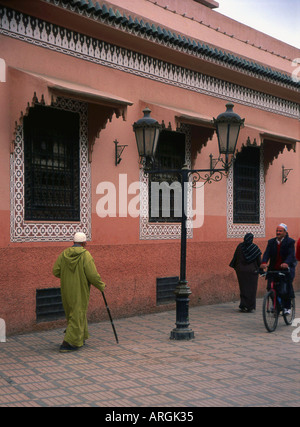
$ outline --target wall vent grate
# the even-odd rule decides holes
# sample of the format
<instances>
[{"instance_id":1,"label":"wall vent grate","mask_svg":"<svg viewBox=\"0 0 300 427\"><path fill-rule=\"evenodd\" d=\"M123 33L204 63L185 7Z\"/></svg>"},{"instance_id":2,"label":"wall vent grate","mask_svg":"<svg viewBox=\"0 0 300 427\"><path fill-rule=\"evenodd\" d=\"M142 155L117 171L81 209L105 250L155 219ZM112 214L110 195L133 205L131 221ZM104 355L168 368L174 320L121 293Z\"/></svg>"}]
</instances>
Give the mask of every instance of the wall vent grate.
<instances>
[{"instance_id":1,"label":"wall vent grate","mask_svg":"<svg viewBox=\"0 0 300 427\"><path fill-rule=\"evenodd\" d=\"M44 289L36 289L36 319L38 322L49 321L53 321L65 317L65 314L62 302L60 288L48 288Z\"/></svg>"},{"instance_id":2,"label":"wall vent grate","mask_svg":"<svg viewBox=\"0 0 300 427\"><path fill-rule=\"evenodd\" d=\"M174 276L176 277L171 277L157 278L156 289L156 301L157 305L170 303L175 302L175 296L174 292L177 286L179 281L179 276Z\"/></svg>"}]
</instances>

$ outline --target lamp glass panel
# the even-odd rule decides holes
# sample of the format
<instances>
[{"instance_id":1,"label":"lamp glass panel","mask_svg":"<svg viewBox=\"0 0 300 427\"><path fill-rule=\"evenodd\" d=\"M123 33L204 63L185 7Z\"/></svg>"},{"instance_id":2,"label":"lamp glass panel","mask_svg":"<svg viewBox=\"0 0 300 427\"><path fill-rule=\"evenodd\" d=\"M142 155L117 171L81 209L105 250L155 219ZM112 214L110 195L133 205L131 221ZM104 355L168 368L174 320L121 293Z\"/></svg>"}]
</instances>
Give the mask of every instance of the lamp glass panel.
<instances>
[{"instance_id":1,"label":"lamp glass panel","mask_svg":"<svg viewBox=\"0 0 300 427\"><path fill-rule=\"evenodd\" d=\"M159 136L160 132L158 128L155 128L155 132L153 146L153 155L154 157L156 152Z\"/></svg>"},{"instance_id":2,"label":"lamp glass panel","mask_svg":"<svg viewBox=\"0 0 300 427\"><path fill-rule=\"evenodd\" d=\"M155 134L155 127L154 129L149 127L145 129L145 155L148 156L152 156L153 150L153 142Z\"/></svg>"},{"instance_id":3,"label":"lamp glass panel","mask_svg":"<svg viewBox=\"0 0 300 427\"><path fill-rule=\"evenodd\" d=\"M226 123L219 123L218 126L218 136L219 148L220 154L225 154L227 150L227 142L228 124Z\"/></svg>"},{"instance_id":4,"label":"lamp glass panel","mask_svg":"<svg viewBox=\"0 0 300 427\"><path fill-rule=\"evenodd\" d=\"M228 149L228 154L233 154L235 150L236 145L238 136L239 134L240 125L237 123L231 123L228 130L229 130L229 134L228 143L229 144Z\"/></svg>"},{"instance_id":5,"label":"lamp glass panel","mask_svg":"<svg viewBox=\"0 0 300 427\"><path fill-rule=\"evenodd\" d=\"M140 156L144 156L145 155L144 150L144 129L142 128L136 128L135 131L136 139L138 150Z\"/></svg>"}]
</instances>

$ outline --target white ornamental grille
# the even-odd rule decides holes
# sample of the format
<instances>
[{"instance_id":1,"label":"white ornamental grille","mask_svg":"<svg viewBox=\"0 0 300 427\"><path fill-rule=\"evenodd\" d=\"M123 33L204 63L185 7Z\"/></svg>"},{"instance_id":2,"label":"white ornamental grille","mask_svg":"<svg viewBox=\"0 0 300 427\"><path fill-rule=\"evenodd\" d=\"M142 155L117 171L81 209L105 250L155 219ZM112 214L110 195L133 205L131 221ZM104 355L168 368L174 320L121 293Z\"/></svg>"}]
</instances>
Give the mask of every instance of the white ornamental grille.
<instances>
[{"instance_id":1,"label":"white ornamental grille","mask_svg":"<svg viewBox=\"0 0 300 427\"><path fill-rule=\"evenodd\" d=\"M78 231L84 232L89 240L91 239L91 178L90 165L88 161L88 128L87 103L85 103L74 100L62 98L57 98L57 101L51 105L58 109L75 112L79 114L80 129L80 139L79 143L80 155L80 222L33 222L24 220L24 149L23 128L22 124L17 127L14 152L11 156L10 168L11 176L11 208L10 233L12 242L59 241L71 241L74 234Z\"/></svg>"}]
</instances>

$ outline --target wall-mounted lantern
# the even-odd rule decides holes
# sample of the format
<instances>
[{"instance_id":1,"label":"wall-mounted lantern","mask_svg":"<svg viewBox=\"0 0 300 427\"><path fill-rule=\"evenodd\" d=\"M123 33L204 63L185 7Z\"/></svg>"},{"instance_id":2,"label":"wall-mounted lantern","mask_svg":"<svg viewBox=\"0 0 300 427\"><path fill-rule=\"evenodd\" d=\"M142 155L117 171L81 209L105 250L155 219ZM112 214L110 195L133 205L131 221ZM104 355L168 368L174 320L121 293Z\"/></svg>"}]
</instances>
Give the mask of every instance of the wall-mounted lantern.
<instances>
[{"instance_id":1,"label":"wall-mounted lantern","mask_svg":"<svg viewBox=\"0 0 300 427\"><path fill-rule=\"evenodd\" d=\"M288 178L287 178L290 172L291 171L294 169L288 169L283 166L282 167L282 183L285 183L286 182Z\"/></svg>"},{"instance_id":2,"label":"wall-mounted lantern","mask_svg":"<svg viewBox=\"0 0 300 427\"><path fill-rule=\"evenodd\" d=\"M122 159L121 156L124 149L128 145L119 145L119 143L116 139L114 142L115 146L115 164L116 166L120 163Z\"/></svg>"}]
</instances>

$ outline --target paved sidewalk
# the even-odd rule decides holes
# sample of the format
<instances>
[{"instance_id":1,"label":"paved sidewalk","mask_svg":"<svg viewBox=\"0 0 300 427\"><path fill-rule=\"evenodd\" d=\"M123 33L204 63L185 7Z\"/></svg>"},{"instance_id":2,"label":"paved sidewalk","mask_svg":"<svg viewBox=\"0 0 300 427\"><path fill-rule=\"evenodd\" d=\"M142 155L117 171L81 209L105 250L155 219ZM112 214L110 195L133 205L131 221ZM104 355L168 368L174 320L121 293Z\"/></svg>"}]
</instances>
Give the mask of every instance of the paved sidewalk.
<instances>
[{"instance_id":1,"label":"paved sidewalk","mask_svg":"<svg viewBox=\"0 0 300 427\"><path fill-rule=\"evenodd\" d=\"M120 343L116 344L110 321L89 326L91 337L84 348L72 354L59 354L58 349L63 337L63 329L8 337L6 343L0 343L0 407L17 406L55 407L60 406L138 407L237 407L300 406L300 343L293 342L291 335L294 330L297 338L296 327L286 326L281 317L276 331L270 334L264 328L261 310L262 300L258 298L256 314L246 314L238 312L238 302L190 308L191 326L195 333L195 339L190 341L174 341L169 339L170 332L175 326L175 311L114 320ZM300 314L300 293L296 295L296 319Z\"/></svg>"}]
</instances>

